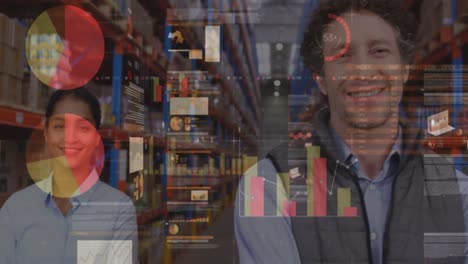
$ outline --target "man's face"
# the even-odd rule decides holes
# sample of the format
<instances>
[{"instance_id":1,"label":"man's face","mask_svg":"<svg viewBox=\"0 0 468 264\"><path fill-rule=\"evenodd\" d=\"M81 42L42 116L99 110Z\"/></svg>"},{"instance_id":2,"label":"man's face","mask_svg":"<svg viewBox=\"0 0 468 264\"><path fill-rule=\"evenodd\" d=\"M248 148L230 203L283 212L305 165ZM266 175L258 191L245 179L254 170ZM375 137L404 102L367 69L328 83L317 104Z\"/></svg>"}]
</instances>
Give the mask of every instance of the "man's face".
<instances>
[{"instance_id":1,"label":"man's face","mask_svg":"<svg viewBox=\"0 0 468 264\"><path fill-rule=\"evenodd\" d=\"M323 74L318 81L321 92L328 96L332 125L337 122L348 127L369 129L382 126L393 116L398 117L398 105L401 99L403 88L403 84L407 78L407 73L402 64L402 60L397 41L397 34L392 26L374 13L349 11L340 16L348 26L351 39L346 54L337 58L329 59L324 62ZM335 20L324 30L323 51L325 57L330 58L337 54L345 47L346 33L342 24Z\"/></svg>"}]
</instances>

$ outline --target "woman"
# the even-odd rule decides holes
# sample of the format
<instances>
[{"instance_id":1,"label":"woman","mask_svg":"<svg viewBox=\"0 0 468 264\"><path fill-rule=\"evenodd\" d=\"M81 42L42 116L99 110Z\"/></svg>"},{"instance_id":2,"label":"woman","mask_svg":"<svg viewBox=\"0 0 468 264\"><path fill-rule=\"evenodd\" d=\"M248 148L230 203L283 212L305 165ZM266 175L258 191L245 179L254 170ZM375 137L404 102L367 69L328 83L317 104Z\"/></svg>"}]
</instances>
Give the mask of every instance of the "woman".
<instances>
[{"instance_id":1,"label":"woman","mask_svg":"<svg viewBox=\"0 0 468 264\"><path fill-rule=\"evenodd\" d=\"M47 159L34 162L34 166L28 166L31 176L37 183L15 193L8 199L0 211L0 263L136 263L137 239L135 209L131 199L124 194L99 180L103 162L103 151L102 142L98 132L101 118L100 105L95 96L84 88L71 90L58 90L51 97L46 109L46 120L43 134Z\"/></svg>"}]
</instances>

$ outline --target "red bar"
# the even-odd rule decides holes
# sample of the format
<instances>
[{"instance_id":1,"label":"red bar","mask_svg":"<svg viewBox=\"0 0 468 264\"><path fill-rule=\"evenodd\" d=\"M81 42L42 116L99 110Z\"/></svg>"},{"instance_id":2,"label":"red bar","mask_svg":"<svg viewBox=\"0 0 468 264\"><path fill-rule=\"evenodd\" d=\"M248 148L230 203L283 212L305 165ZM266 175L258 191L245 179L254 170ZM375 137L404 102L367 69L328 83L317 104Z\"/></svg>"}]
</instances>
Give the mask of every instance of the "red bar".
<instances>
[{"instance_id":1,"label":"red bar","mask_svg":"<svg viewBox=\"0 0 468 264\"><path fill-rule=\"evenodd\" d=\"M314 158L313 175L314 181L313 186L314 194L313 192L314 198L313 202L314 204L314 216L327 216L327 183L326 158Z\"/></svg>"},{"instance_id":2,"label":"red bar","mask_svg":"<svg viewBox=\"0 0 468 264\"><path fill-rule=\"evenodd\" d=\"M297 215L296 210L297 206L296 208L296 201L292 201L290 204L290 206L289 210L290 216L295 216Z\"/></svg>"},{"instance_id":3,"label":"red bar","mask_svg":"<svg viewBox=\"0 0 468 264\"><path fill-rule=\"evenodd\" d=\"M289 204L288 200L284 200L283 203L283 216L289 216L290 212L289 211Z\"/></svg>"},{"instance_id":4,"label":"red bar","mask_svg":"<svg viewBox=\"0 0 468 264\"><path fill-rule=\"evenodd\" d=\"M155 91L155 102L162 102L162 87L159 83L157 86L156 84Z\"/></svg>"},{"instance_id":5,"label":"red bar","mask_svg":"<svg viewBox=\"0 0 468 264\"><path fill-rule=\"evenodd\" d=\"M262 177L253 176L251 179L251 197L252 195L251 202L251 216L264 216L264 178Z\"/></svg>"},{"instance_id":6,"label":"red bar","mask_svg":"<svg viewBox=\"0 0 468 264\"><path fill-rule=\"evenodd\" d=\"M296 216L296 201L293 201L289 202L288 200L284 200L286 201L283 201L283 216Z\"/></svg>"},{"instance_id":7,"label":"red bar","mask_svg":"<svg viewBox=\"0 0 468 264\"><path fill-rule=\"evenodd\" d=\"M343 213L345 217L357 217L357 208L355 207L345 207Z\"/></svg>"},{"instance_id":8,"label":"red bar","mask_svg":"<svg viewBox=\"0 0 468 264\"><path fill-rule=\"evenodd\" d=\"M187 97L188 95L189 81L188 77L184 77L181 82L181 97Z\"/></svg>"}]
</instances>

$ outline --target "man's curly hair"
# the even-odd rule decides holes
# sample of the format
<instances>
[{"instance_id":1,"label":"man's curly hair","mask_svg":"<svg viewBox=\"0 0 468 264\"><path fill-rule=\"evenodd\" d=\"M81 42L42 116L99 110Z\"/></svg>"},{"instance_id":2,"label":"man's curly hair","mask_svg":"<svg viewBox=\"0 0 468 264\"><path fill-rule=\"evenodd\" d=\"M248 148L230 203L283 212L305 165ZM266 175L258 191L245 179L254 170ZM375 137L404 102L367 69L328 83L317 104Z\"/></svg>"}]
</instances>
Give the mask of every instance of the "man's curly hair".
<instances>
[{"instance_id":1,"label":"man's curly hair","mask_svg":"<svg viewBox=\"0 0 468 264\"><path fill-rule=\"evenodd\" d=\"M326 28L329 24L333 22L333 18L329 18L329 14L333 14L339 16L349 11L368 11L377 15L383 19L393 27L397 33L397 38L402 59L406 63L412 62L414 54L418 25L412 14L407 11L403 10L400 0L327 0L321 2L320 6L314 10L308 28L306 29L300 51L303 61L304 66L313 72L322 73L324 59L322 47L323 35Z\"/></svg>"}]
</instances>

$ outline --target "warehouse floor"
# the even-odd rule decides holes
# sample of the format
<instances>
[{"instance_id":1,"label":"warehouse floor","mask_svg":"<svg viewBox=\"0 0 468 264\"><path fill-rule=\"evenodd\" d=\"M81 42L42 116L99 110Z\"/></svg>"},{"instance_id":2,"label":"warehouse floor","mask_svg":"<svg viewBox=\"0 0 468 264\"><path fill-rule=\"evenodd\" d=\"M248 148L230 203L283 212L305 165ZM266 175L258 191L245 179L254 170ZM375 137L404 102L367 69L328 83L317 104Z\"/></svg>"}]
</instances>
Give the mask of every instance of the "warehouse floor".
<instances>
[{"instance_id":1,"label":"warehouse floor","mask_svg":"<svg viewBox=\"0 0 468 264\"><path fill-rule=\"evenodd\" d=\"M186 250L174 260L174 264L199 263L239 263L237 250L235 242L233 217L234 209L233 207L227 207L215 221L199 235L213 235L219 243L219 248L215 249L206 249L210 252L206 252L202 250Z\"/></svg>"}]
</instances>

